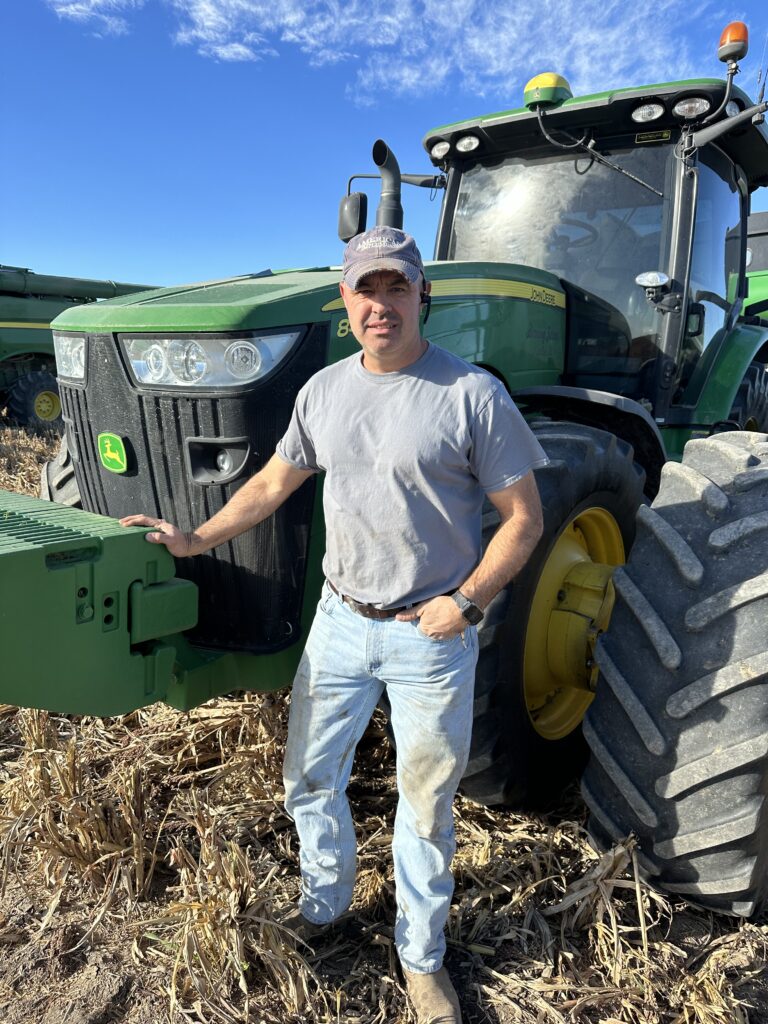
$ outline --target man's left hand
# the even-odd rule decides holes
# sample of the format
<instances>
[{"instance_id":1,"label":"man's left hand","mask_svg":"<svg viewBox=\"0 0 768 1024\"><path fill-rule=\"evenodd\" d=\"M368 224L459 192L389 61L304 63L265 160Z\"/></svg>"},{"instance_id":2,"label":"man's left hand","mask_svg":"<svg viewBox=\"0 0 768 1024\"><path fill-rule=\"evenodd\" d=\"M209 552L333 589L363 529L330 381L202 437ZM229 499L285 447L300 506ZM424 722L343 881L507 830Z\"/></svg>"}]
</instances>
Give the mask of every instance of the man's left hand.
<instances>
[{"instance_id":1,"label":"man's left hand","mask_svg":"<svg viewBox=\"0 0 768 1024\"><path fill-rule=\"evenodd\" d=\"M440 596L416 605L407 611L398 613L395 618L400 621L408 621L419 620L419 629L427 636L436 640L450 640L467 628L468 624L457 605L450 597Z\"/></svg>"}]
</instances>

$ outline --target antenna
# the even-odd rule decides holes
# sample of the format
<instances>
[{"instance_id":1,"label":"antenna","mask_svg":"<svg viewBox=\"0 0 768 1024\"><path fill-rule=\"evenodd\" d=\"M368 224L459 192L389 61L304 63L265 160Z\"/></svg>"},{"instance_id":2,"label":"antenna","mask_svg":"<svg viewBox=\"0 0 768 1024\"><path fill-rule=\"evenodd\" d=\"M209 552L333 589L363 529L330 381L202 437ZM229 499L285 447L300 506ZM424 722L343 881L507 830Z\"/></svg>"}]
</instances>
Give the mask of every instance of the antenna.
<instances>
[{"instance_id":1,"label":"antenna","mask_svg":"<svg viewBox=\"0 0 768 1024\"><path fill-rule=\"evenodd\" d=\"M758 93L757 102L762 103L765 91L765 86L766 74L768 71L765 66L766 49L768 46L768 31L767 29L762 53L758 70L757 81Z\"/></svg>"}]
</instances>

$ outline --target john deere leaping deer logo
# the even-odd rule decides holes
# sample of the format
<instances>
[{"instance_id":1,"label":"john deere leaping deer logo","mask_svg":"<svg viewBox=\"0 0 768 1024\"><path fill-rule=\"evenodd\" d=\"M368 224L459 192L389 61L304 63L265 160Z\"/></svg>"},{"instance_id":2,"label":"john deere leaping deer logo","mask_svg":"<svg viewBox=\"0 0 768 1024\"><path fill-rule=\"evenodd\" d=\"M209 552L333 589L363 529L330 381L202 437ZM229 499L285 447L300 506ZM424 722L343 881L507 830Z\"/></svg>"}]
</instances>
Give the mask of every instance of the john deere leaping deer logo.
<instances>
[{"instance_id":1,"label":"john deere leaping deer logo","mask_svg":"<svg viewBox=\"0 0 768 1024\"><path fill-rule=\"evenodd\" d=\"M126 472L128 468L127 456L123 440L115 434L106 432L98 435L98 448L102 466L111 472L121 474Z\"/></svg>"}]
</instances>

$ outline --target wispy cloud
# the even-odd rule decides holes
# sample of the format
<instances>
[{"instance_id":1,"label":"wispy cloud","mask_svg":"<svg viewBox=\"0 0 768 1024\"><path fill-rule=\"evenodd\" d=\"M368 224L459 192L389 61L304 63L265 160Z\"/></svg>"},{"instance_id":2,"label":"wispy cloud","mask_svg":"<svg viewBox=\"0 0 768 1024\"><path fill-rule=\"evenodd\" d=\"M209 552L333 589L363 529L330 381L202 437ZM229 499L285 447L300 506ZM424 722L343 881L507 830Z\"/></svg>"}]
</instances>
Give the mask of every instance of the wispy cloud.
<instances>
[{"instance_id":1,"label":"wispy cloud","mask_svg":"<svg viewBox=\"0 0 768 1024\"><path fill-rule=\"evenodd\" d=\"M121 35L129 32L129 20L123 15L143 6L145 0L47 0L48 6L60 17L92 26L97 34L110 35Z\"/></svg>"},{"instance_id":2,"label":"wispy cloud","mask_svg":"<svg viewBox=\"0 0 768 1024\"><path fill-rule=\"evenodd\" d=\"M367 105L383 94L403 97L440 91L450 86L470 94L511 103L519 94L521 83L538 70L556 70L567 75L576 93L618 85L688 77L709 66L710 53L691 55L688 39L711 22L714 51L721 13L713 0L698 5L693 26L689 0L657 0L651 19L644 4L627 5L626 0L540 0L534 5L516 0L387 0L153 0L171 6L177 17L176 42L196 47L201 55L223 61L247 61L278 57L290 48L297 48L313 66L344 62L349 68L348 94L354 102ZM97 24L105 31L126 31L131 12L146 0L45 0L59 16Z\"/></svg>"}]
</instances>

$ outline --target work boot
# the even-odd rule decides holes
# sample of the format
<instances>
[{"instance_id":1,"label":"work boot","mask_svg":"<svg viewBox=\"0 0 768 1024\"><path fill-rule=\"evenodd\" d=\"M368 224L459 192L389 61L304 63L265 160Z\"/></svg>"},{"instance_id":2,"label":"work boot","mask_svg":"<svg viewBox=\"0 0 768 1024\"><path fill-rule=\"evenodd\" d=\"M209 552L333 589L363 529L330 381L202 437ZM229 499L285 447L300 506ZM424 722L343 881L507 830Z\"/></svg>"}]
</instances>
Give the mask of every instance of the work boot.
<instances>
[{"instance_id":1,"label":"work boot","mask_svg":"<svg viewBox=\"0 0 768 1024\"><path fill-rule=\"evenodd\" d=\"M415 973L403 970L409 996L415 1010L418 1024L461 1024L462 1020L458 998L456 992L445 967L441 967L437 972L426 974Z\"/></svg>"},{"instance_id":2,"label":"work boot","mask_svg":"<svg viewBox=\"0 0 768 1024\"><path fill-rule=\"evenodd\" d=\"M315 923L305 918L298 907L294 907L279 923L289 929L302 941L306 943L310 943L328 932L332 926L330 923L326 924Z\"/></svg>"}]
</instances>

